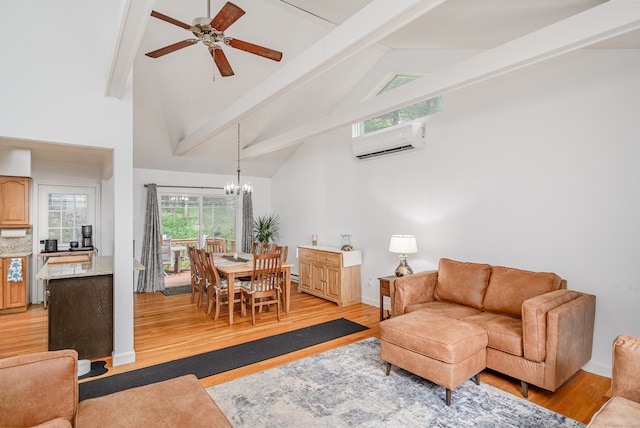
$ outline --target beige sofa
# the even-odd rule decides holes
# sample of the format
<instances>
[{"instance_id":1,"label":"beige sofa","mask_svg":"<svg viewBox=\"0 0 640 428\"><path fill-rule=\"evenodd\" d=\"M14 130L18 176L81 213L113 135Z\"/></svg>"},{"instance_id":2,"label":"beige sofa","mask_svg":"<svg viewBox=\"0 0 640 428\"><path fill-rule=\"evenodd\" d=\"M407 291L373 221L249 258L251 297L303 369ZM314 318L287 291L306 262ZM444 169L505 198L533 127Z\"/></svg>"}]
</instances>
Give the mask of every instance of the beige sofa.
<instances>
[{"instance_id":1,"label":"beige sofa","mask_svg":"<svg viewBox=\"0 0 640 428\"><path fill-rule=\"evenodd\" d=\"M5 427L115 427L119 426L134 427L231 427L230 423L194 375L188 375L83 401L78 404L77 354L76 350L60 350L5 358L0 360L0 426Z\"/></svg>"},{"instance_id":2,"label":"beige sofa","mask_svg":"<svg viewBox=\"0 0 640 428\"><path fill-rule=\"evenodd\" d=\"M612 387L612 397L593 417L587 428L636 427L640 425L640 339L629 335L619 335L615 340L613 346Z\"/></svg>"},{"instance_id":3,"label":"beige sofa","mask_svg":"<svg viewBox=\"0 0 640 428\"><path fill-rule=\"evenodd\" d=\"M392 317L416 311L427 311L432 314L455 319L481 327L487 332L486 367L520 380L524 397L528 396L528 383L553 392L591 359L595 310L595 296L566 289L566 281L553 273L534 272L511 268L441 259L438 270L422 272L396 279L391 286Z\"/></svg>"}]
</instances>

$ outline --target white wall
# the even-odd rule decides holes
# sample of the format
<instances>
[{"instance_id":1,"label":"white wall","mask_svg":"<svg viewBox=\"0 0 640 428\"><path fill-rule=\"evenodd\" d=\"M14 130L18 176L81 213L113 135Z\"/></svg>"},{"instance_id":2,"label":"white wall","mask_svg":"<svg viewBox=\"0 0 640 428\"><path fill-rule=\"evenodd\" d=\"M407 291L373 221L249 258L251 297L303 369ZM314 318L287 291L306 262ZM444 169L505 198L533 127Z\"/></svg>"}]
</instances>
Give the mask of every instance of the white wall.
<instances>
[{"instance_id":1,"label":"white wall","mask_svg":"<svg viewBox=\"0 0 640 428\"><path fill-rule=\"evenodd\" d=\"M3 2L0 17L0 40L13 42L2 43L3 58L8 58L0 68L0 137L80 146L113 149L112 167L111 188L114 195L111 215L113 219L114 293L114 341L113 364L118 365L136 360L133 345L133 311L131 243L133 239L132 216L132 172L133 168L132 139L132 95L130 79L121 99L104 97L105 86L114 48L123 2L87 2L80 0L58 0L54 2L27 0ZM38 31L25 31L25 25L33 29Z\"/></svg>"},{"instance_id":2,"label":"white wall","mask_svg":"<svg viewBox=\"0 0 640 428\"><path fill-rule=\"evenodd\" d=\"M427 121L428 143L426 150L366 161L355 160L350 153L350 129L342 129L302 145L273 178L273 210L282 216L284 241L291 246L310 243L311 233L317 233L321 245L339 245L341 233L351 233L354 246L363 251L362 294L364 303L378 306L378 277L392 274L399 259L387 251L390 234L416 234L420 251L408 259L414 271L436 268L441 257L542 271L554 271L568 280L569 288L597 295L597 304L593 359L584 369L610 377L611 345L615 335L624 332L640 336L640 282L635 268L638 258L640 203L638 196L640 147L640 50L603 51L585 50L443 96L443 111Z\"/></svg>"},{"instance_id":3,"label":"white wall","mask_svg":"<svg viewBox=\"0 0 640 428\"><path fill-rule=\"evenodd\" d=\"M31 177L31 151L27 149L19 149L0 145L0 175L11 176L16 176Z\"/></svg>"}]
</instances>

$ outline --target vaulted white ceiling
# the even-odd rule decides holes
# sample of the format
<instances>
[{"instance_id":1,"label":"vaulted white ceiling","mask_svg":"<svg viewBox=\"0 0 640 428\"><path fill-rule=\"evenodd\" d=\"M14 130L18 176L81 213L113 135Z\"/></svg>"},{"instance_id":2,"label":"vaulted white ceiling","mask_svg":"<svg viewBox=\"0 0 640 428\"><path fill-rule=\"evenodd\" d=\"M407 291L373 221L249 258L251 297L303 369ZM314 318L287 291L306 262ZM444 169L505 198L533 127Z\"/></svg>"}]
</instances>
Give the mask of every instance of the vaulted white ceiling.
<instances>
[{"instance_id":1,"label":"vaulted white ceiling","mask_svg":"<svg viewBox=\"0 0 640 428\"><path fill-rule=\"evenodd\" d=\"M132 46L134 101L134 167L225 174L235 174L239 122L243 175L270 177L301 142L376 112L444 92L581 47L640 48L638 1L625 0L484 0L322 0L233 0L247 12L224 33L230 36L284 52L280 63L224 46L235 76L221 78L206 48L199 43L153 60L143 54L190 37L191 32L147 15L149 8L188 24L195 18L207 15L207 0L147 0L140 10L130 12L122 32L122 46ZM378 81L391 72L422 72L430 75L383 99L361 102ZM113 89L117 94L118 66L126 71L127 59L124 47L122 57L115 59ZM225 0L210 0L211 17L224 6Z\"/></svg>"}]
</instances>

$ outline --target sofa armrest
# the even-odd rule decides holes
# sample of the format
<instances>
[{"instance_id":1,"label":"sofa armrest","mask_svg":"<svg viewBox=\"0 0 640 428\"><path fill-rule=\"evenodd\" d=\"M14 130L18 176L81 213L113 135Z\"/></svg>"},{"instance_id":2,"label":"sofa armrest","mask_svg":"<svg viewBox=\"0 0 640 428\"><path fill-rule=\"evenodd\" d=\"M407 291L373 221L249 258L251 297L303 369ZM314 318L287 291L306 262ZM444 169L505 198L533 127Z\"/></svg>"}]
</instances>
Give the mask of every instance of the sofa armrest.
<instances>
[{"instance_id":1,"label":"sofa armrest","mask_svg":"<svg viewBox=\"0 0 640 428\"><path fill-rule=\"evenodd\" d=\"M406 307L412 304L422 303L434 300L434 291L438 270L432 270L430 271L425 271L401 277L394 281L394 289L391 294L391 304L392 316L400 315L404 313Z\"/></svg>"},{"instance_id":2,"label":"sofa armrest","mask_svg":"<svg viewBox=\"0 0 640 428\"><path fill-rule=\"evenodd\" d=\"M584 293L579 293L577 298L549 311L547 322L548 326L547 333L547 358L545 362L553 369L545 381L550 383L547 389L553 391L565 381L579 370L591 359L592 353L595 316L596 296Z\"/></svg>"},{"instance_id":3,"label":"sofa armrest","mask_svg":"<svg viewBox=\"0 0 640 428\"><path fill-rule=\"evenodd\" d=\"M0 426L33 426L60 418L71 422L76 412L78 401L77 361L78 355L75 350L62 350L58 351L42 352L5 358L0 360Z\"/></svg>"},{"instance_id":4,"label":"sofa armrest","mask_svg":"<svg viewBox=\"0 0 640 428\"><path fill-rule=\"evenodd\" d=\"M545 293L526 300L522 303L523 352L526 359L537 362L544 362L546 357L547 333L547 316L549 311L577 298L579 294L577 292L563 289Z\"/></svg>"},{"instance_id":5,"label":"sofa armrest","mask_svg":"<svg viewBox=\"0 0 640 428\"><path fill-rule=\"evenodd\" d=\"M636 402L640 402L640 338L624 334L620 334L615 340L613 344L612 388L612 396L620 396Z\"/></svg>"}]
</instances>

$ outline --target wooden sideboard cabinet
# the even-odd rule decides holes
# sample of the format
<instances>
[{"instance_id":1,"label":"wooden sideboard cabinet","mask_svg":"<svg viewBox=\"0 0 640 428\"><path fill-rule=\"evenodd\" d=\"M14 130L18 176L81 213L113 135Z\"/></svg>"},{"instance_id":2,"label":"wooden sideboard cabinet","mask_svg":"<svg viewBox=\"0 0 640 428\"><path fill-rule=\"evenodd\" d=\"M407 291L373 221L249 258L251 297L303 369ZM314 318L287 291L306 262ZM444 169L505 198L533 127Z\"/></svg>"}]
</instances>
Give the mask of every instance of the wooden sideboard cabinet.
<instances>
[{"instance_id":1,"label":"wooden sideboard cabinet","mask_svg":"<svg viewBox=\"0 0 640 428\"><path fill-rule=\"evenodd\" d=\"M30 178L26 177L0 176L0 228L21 228L30 227L29 222L29 186Z\"/></svg>"},{"instance_id":2,"label":"wooden sideboard cabinet","mask_svg":"<svg viewBox=\"0 0 640 428\"><path fill-rule=\"evenodd\" d=\"M302 246L298 247L299 279L298 290L335 302L340 306L347 306L361 302L360 267L361 263L361 251L344 252L331 247L312 247Z\"/></svg>"},{"instance_id":3,"label":"wooden sideboard cabinet","mask_svg":"<svg viewBox=\"0 0 640 428\"><path fill-rule=\"evenodd\" d=\"M14 258L0 258L0 314L26 311L27 307L27 283L26 278L27 270L26 257L16 257ZM12 259L20 259L22 264L22 276L20 282L8 282L8 275L10 267L10 263Z\"/></svg>"}]
</instances>

